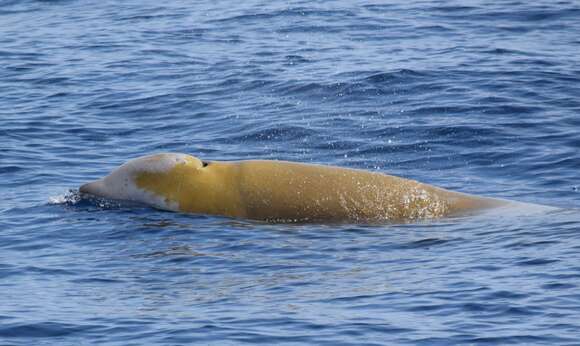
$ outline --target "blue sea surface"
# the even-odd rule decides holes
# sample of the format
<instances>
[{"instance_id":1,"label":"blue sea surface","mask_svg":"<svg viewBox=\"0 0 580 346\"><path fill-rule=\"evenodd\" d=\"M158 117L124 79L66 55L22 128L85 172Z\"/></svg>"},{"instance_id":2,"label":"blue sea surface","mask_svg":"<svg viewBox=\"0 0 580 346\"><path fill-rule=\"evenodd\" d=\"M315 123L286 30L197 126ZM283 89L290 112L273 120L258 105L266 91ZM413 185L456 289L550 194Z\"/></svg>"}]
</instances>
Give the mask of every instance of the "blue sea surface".
<instances>
[{"instance_id":1,"label":"blue sea surface","mask_svg":"<svg viewBox=\"0 0 580 346\"><path fill-rule=\"evenodd\" d=\"M0 0L0 345L243 345L580 345L580 3L576 1L317 1L170 1ZM185 152L207 160L275 159L336 165L388 173L463 192L557 207L553 212L483 215L397 224L369 225L274 224L200 215L188 215L76 198L78 185L104 175L130 158L158 152Z\"/></svg>"}]
</instances>

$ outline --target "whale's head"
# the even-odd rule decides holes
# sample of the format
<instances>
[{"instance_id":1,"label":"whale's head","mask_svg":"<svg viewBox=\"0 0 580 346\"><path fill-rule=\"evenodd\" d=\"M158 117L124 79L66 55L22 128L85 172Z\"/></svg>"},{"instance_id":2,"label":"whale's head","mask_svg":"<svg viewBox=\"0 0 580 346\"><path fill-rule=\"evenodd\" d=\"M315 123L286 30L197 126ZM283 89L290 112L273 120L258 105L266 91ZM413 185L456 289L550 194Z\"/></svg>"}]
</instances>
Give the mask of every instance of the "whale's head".
<instances>
[{"instance_id":1,"label":"whale's head","mask_svg":"<svg viewBox=\"0 0 580 346\"><path fill-rule=\"evenodd\" d=\"M100 179L82 185L79 190L83 194L87 194L101 198L136 202L167 210L179 210L176 202L170 198L170 191L164 192L166 186L178 186L183 176L183 170L178 168L196 169L203 168L206 164L197 158L186 154L170 153L164 153L136 158L129 161L115 169L108 175ZM163 179L158 178L163 175Z\"/></svg>"}]
</instances>

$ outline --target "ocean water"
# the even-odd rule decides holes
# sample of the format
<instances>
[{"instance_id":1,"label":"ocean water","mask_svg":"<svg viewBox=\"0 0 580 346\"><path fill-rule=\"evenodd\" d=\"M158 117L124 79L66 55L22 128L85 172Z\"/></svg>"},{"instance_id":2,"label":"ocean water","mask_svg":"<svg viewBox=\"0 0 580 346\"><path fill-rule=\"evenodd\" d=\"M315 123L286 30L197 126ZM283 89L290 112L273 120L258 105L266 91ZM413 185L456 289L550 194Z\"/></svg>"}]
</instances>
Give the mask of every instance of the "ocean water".
<instances>
[{"instance_id":1,"label":"ocean water","mask_svg":"<svg viewBox=\"0 0 580 346\"><path fill-rule=\"evenodd\" d=\"M0 0L0 345L243 345L579 345L580 335L580 4L576 1L285 1L61 1ZM337 165L389 173L464 192L557 207L550 212L476 216L386 225L304 225L278 224L164 212L153 209L79 200L75 191L82 183L102 176L130 158L165 151L189 153L208 160L277 159Z\"/></svg>"}]
</instances>

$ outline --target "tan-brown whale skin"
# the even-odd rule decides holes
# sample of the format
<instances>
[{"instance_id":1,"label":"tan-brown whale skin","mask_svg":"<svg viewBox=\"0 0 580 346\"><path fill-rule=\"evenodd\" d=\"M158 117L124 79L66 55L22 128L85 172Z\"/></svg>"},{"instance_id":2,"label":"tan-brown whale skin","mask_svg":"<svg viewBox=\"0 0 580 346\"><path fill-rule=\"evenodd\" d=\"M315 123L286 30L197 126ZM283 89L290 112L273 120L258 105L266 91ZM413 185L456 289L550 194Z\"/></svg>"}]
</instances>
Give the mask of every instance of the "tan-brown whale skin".
<instances>
[{"instance_id":1,"label":"tan-brown whale skin","mask_svg":"<svg viewBox=\"0 0 580 346\"><path fill-rule=\"evenodd\" d=\"M138 158L127 162L102 179L83 185L79 191L102 197L140 202L164 210L283 222L334 222L357 223L394 222L469 214L477 211L508 205L509 201L475 196L451 191L415 181L375 172L330 166L281 161L253 160L225 162L216 161L204 162L190 155L167 153Z\"/></svg>"}]
</instances>

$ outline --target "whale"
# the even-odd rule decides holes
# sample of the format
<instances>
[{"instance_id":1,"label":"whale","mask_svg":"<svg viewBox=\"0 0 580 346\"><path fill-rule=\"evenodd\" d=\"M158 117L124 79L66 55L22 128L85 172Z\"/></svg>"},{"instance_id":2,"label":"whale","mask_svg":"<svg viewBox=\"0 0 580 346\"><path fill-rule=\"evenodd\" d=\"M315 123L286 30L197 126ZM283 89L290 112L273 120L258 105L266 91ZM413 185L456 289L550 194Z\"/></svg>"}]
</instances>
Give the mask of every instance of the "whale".
<instances>
[{"instance_id":1,"label":"whale","mask_svg":"<svg viewBox=\"0 0 580 346\"><path fill-rule=\"evenodd\" d=\"M360 223L396 222L468 215L503 207L518 203L500 199L472 195L448 190L413 180L378 172L324 165L272 160L205 161L191 155L179 153L161 153L129 160L101 179L84 184L79 188L80 194L109 199L134 202L163 210L186 213L210 215L275 222L325 222Z\"/></svg>"}]
</instances>

